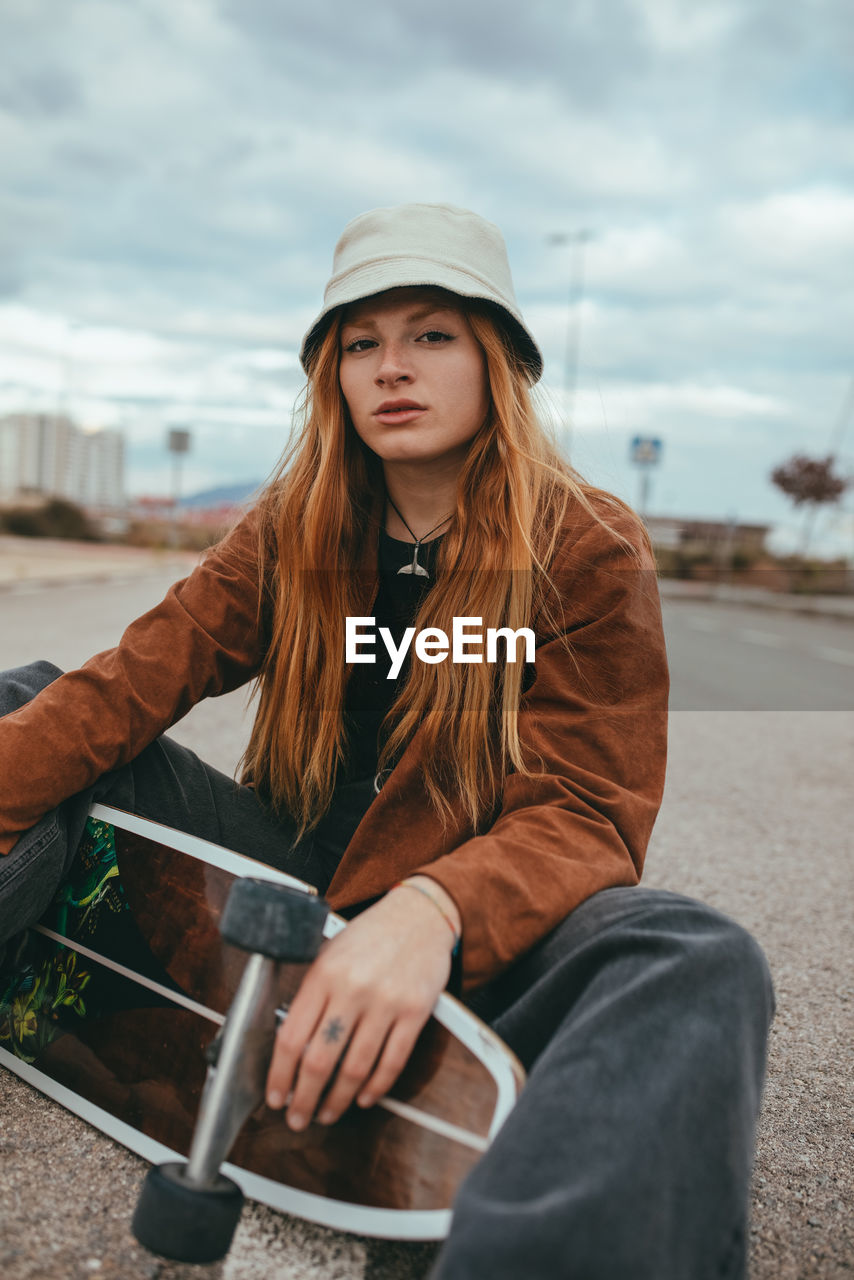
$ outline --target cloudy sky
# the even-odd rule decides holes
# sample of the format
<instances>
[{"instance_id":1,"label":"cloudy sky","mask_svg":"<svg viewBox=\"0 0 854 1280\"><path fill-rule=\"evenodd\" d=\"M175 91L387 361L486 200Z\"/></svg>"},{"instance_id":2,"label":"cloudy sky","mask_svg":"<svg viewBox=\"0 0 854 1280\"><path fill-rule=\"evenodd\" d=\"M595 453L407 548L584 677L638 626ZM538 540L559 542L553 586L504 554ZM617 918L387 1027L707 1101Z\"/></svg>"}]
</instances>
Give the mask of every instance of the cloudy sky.
<instances>
[{"instance_id":1,"label":"cloudy sky","mask_svg":"<svg viewBox=\"0 0 854 1280\"><path fill-rule=\"evenodd\" d=\"M170 486L164 434L171 425L193 430L185 489L264 477L283 445L300 378L297 344L318 308L337 236L348 219L371 207L413 200L448 202L475 209L499 224L507 240L520 303L546 354L545 399L555 416L572 409L572 459L589 478L636 502L639 476L628 460L633 435L661 438L664 456L652 479L650 512L771 522L781 546L796 527L787 504L768 482L769 469L796 451L829 453L854 371L854 27L849 0L637 0L435 0L431 3L248 0L0 0L0 412L31 408L69 410L87 426L119 426L127 434L130 492L163 494ZM564 392L566 339L572 315L581 320L577 386L570 405ZM854 491L845 514L824 521L824 544L854 548ZM854 474L854 420L842 436L841 466ZM571 312L572 281L583 260L584 298ZM583 250L554 238L589 232Z\"/></svg>"}]
</instances>

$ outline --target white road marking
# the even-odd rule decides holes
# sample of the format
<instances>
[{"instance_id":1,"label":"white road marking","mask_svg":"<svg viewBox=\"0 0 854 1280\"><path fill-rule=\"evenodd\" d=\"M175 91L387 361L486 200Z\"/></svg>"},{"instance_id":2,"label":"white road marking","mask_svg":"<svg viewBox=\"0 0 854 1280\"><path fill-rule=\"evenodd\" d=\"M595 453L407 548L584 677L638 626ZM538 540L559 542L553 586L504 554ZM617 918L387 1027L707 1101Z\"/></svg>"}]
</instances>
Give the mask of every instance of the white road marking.
<instances>
[{"instance_id":1,"label":"white road marking","mask_svg":"<svg viewBox=\"0 0 854 1280\"><path fill-rule=\"evenodd\" d=\"M743 628L735 633L736 638L752 643L774 648L784 648L787 640L775 633L770 633L749 628Z\"/></svg>"},{"instance_id":2,"label":"white road marking","mask_svg":"<svg viewBox=\"0 0 854 1280\"><path fill-rule=\"evenodd\" d=\"M729 633L730 638L765 647L779 650L790 648L796 653L799 649L785 636L753 628L741 628ZM805 650L800 649L800 656L823 660L849 666L854 666L854 652L830 646L812 646ZM722 633L722 626L717 620L694 614L686 617L685 622L687 627L694 630L710 633Z\"/></svg>"},{"instance_id":3,"label":"white road marking","mask_svg":"<svg viewBox=\"0 0 854 1280\"><path fill-rule=\"evenodd\" d=\"M707 632L719 632L721 627L718 621L699 615L689 615L686 621L687 626L692 629Z\"/></svg>"},{"instance_id":4,"label":"white road marking","mask_svg":"<svg viewBox=\"0 0 854 1280\"><path fill-rule=\"evenodd\" d=\"M22 596L38 594L71 588L88 587L95 585L102 585L103 580L96 577L81 576L83 577L61 578L44 581L22 582L6 588L7 594Z\"/></svg>"},{"instance_id":5,"label":"white road marking","mask_svg":"<svg viewBox=\"0 0 854 1280\"><path fill-rule=\"evenodd\" d=\"M823 646L815 648L814 653L825 660L854 666L854 652L844 650L833 647Z\"/></svg>"},{"instance_id":6,"label":"white road marking","mask_svg":"<svg viewBox=\"0 0 854 1280\"><path fill-rule=\"evenodd\" d=\"M6 582L0 581L0 594L23 596L38 594L59 589L104 586L124 588L157 579L167 579L170 584L182 575L186 577L186 572L178 566L167 566L163 569L154 568L143 570L133 574L113 575L95 572L76 576Z\"/></svg>"}]
</instances>

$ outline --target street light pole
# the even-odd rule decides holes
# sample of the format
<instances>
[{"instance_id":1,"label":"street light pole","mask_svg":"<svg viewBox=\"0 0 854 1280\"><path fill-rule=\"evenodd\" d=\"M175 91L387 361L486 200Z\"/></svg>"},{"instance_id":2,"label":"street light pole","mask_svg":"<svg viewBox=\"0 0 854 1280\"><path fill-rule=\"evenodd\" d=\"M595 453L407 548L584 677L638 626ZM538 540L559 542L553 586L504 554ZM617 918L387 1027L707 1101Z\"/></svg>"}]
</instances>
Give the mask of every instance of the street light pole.
<instances>
[{"instance_id":1,"label":"street light pole","mask_svg":"<svg viewBox=\"0 0 854 1280\"><path fill-rule=\"evenodd\" d=\"M176 548L180 543L178 527L181 480L181 463L183 456L189 452L191 444L191 433L188 429L173 428L168 430L167 441L167 446L172 458L172 508L171 545Z\"/></svg>"},{"instance_id":2,"label":"street light pole","mask_svg":"<svg viewBox=\"0 0 854 1280\"><path fill-rule=\"evenodd\" d=\"M577 383L581 334L581 312L584 284L584 247L594 234L589 230L581 229L576 231L553 233L549 238L550 243L557 245L569 244L572 249L570 268L570 282L566 348L565 352L563 393L565 421L565 434L567 450L571 448L574 418L575 395Z\"/></svg>"}]
</instances>

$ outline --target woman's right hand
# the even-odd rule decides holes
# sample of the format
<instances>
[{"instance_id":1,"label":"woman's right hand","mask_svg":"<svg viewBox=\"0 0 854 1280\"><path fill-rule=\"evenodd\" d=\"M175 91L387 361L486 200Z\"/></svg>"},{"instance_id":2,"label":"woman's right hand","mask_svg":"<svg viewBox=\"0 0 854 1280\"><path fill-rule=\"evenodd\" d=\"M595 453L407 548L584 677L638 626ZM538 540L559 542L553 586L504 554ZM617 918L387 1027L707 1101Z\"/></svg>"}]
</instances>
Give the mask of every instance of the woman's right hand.
<instances>
[{"instance_id":1,"label":"woman's right hand","mask_svg":"<svg viewBox=\"0 0 854 1280\"><path fill-rule=\"evenodd\" d=\"M454 937L447 921L423 893L398 887L357 917L325 945L309 969L277 1035L267 1082L267 1103L274 1110L287 1105L287 1122L295 1131L308 1125L327 1086L333 1081L316 1120L332 1124L354 1101L367 1108L388 1092L399 1075L449 978ZM434 882L426 880L435 899L445 892ZM456 908L449 896L444 896L456 916Z\"/></svg>"}]
</instances>

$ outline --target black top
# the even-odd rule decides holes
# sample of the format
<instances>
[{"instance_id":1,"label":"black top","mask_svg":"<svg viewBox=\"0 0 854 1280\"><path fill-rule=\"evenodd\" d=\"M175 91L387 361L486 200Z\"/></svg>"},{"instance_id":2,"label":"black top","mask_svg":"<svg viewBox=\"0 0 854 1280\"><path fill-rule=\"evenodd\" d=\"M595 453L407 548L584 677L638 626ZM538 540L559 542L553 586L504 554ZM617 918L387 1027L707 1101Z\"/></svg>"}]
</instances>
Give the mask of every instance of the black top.
<instances>
[{"instance_id":1,"label":"black top","mask_svg":"<svg viewBox=\"0 0 854 1280\"><path fill-rule=\"evenodd\" d=\"M391 658L378 630L387 626L398 646L407 627L412 625L421 603L435 580L435 564L442 535L418 547L418 562L431 576L398 573L401 567L412 564L414 543L398 541L381 529L378 550L379 590L369 615L374 618L374 648L362 645L361 652L375 654L376 663L354 663L345 693L344 718L348 747L348 761L339 771L331 805L313 834L314 857L322 863L326 882L317 886L324 893L351 838L382 783L376 776L380 744L380 725L408 676L412 645L397 677L389 680Z\"/></svg>"},{"instance_id":2,"label":"black top","mask_svg":"<svg viewBox=\"0 0 854 1280\"><path fill-rule=\"evenodd\" d=\"M399 569L412 563L414 544L393 539L382 529L379 540L379 590L370 615L375 618L373 648L362 645L362 652L375 654L376 663L354 663L345 694L344 713L349 746L349 759L340 781L348 781L375 776L380 744L379 736L381 723L407 678L411 663L412 644L397 678L388 679L392 658L380 635L380 627L389 628L396 646L400 644L406 628L412 625L420 605L435 580L435 567L441 536L419 547L418 563L430 573L428 578L413 574L400 574Z\"/></svg>"}]
</instances>

